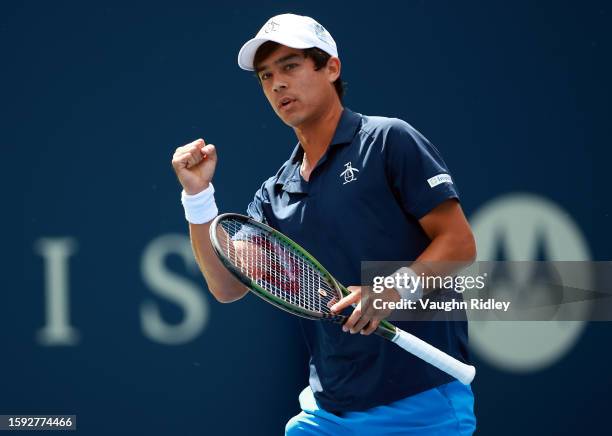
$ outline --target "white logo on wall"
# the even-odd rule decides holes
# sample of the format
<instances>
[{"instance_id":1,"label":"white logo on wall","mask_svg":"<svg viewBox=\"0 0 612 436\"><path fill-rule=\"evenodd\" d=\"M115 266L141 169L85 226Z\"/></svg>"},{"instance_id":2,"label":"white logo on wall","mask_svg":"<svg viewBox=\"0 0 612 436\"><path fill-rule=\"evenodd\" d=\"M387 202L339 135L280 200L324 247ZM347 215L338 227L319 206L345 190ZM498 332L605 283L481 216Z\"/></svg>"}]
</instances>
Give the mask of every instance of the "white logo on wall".
<instances>
[{"instance_id":1,"label":"white logo on wall","mask_svg":"<svg viewBox=\"0 0 612 436\"><path fill-rule=\"evenodd\" d=\"M348 162L344 165L346 169L339 176L344 178L344 183L342 184L346 184L357 180L356 173L360 171L359 170L354 168L351 166L351 162Z\"/></svg>"},{"instance_id":2,"label":"white logo on wall","mask_svg":"<svg viewBox=\"0 0 612 436\"><path fill-rule=\"evenodd\" d=\"M590 261L588 245L580 229L568 213L546 198L529 194L512 194L500 197L484 205L472 215L470 220L477 244L478 260L495 260L501 246L507 261L523 261L536 260L538 245L542 245L547 255L547 261ZM549 321L477 321L469 324L470 347L481 357L497 367L514 372L529 372L544 368L562 359L577 341L586 324L581 321L559 321L554 319ZM588 303L572 310L588 311ZM513 277L516 283L527 278ZM574 314L573 319L580 319L579 314ZM590 277L584 277L583 282L588 281Z\"/></svg>"},{"instance_id":3,"label":"white logo on wall","mask_svg":"<svg viewBox=\"0 0 612 436\"><path fill-rule=\"evenodd\" d=\"M143 334L152 341L167 345L180 345L190 342L202 333L208 321L208 301L198 283L177 274L167 267L166 260L169 256L179 256L190 273L195 277L201 274L194 258L189 238L184 235L168 234L156 238L148 244L143 253L141 260L142 279L156 298L148 298L140 304L140 322ZM35 245L35 249L43 259L45 274L45 315L43 327L38 331L37 337L39 344L47 346L74 346L78 344L81 336L77 327L72 324L70 314L70 259L77 251L77 243L75 238L40 238ZM160 299L166 300L183 310L183 320L178 323L169 323L164 319L163 311L158 303Z\"/></svg>"}]
</instances>

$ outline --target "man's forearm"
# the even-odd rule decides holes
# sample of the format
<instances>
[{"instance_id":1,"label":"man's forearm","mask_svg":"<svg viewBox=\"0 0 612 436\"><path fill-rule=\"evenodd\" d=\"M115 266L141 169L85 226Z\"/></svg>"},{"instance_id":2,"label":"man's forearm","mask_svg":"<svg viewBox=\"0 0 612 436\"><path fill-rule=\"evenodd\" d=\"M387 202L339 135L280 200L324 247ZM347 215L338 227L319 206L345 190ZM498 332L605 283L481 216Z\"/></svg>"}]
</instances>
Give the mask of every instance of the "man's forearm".
<instances>
[{"instance_id":1,"label":"man's forearm","mask_svg":"<svg viewBox=\"0 0 612 436\"><path fill-rule=\"evenodd\" d=\"M455 234L450 233L444 233L434 238L429 245L410 267L417 275L426 277L433 276L439 276L443 277L452 275L472 264L476 256L475 242L471 233L461 234Z\"/></svg>"},{"instance_id":2,"label":"man's forearm","mask_svg":"<svg viewBox=\"0 0 612 436\"><path fill-rule=\"evenodd\" d=\"M210 222L203 224L189 224L191 241L192 246L195 258L205 278L210 291L219 302L231 302L241 298L249 291L246 287L231 275L219 260L213 250L209 234Z\"/></svg>"}]
</instances>

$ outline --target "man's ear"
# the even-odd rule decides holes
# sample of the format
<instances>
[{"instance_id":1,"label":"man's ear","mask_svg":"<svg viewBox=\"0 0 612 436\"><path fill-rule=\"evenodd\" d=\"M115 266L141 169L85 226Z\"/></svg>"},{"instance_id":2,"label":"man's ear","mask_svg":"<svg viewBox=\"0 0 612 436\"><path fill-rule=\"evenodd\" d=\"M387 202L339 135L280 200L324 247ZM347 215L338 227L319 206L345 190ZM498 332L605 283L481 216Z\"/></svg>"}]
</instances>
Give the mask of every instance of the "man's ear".
<instances>
[{"instance_id":1,"label":"man's ear","mask_svg":"<svg viewBox=\"0 0 612 436\"><path fill-rule=\"evenodd\" d=\"M331 56L328 60L326 67L326 69L330 82L334 82L340 77L341 71L341 63L339 58Z\"/></svg>"}]
</instances>

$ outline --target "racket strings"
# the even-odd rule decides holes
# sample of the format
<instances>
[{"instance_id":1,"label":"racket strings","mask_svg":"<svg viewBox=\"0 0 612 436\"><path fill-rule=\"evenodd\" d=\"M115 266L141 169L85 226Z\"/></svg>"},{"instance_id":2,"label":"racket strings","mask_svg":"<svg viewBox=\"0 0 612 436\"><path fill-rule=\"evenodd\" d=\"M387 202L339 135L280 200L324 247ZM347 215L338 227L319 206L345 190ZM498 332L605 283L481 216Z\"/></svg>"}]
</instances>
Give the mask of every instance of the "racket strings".
<instances>
[{"instance_id":1,"label":"racket strings","mask_svg":"<svg viewBox=\"0 0 612 436\"><path fill-rule=\"evenodd\" d=\"M327 278L320 273L318 269L299 253L295 251L283 241L264 230L235 219L228 219L221 222L217 230L217 237L224 251L224 255L245 275L276 297L293 305L318 313L329 314L331 305L336 302L337 291Z\"/></svg>"}]
</instances>

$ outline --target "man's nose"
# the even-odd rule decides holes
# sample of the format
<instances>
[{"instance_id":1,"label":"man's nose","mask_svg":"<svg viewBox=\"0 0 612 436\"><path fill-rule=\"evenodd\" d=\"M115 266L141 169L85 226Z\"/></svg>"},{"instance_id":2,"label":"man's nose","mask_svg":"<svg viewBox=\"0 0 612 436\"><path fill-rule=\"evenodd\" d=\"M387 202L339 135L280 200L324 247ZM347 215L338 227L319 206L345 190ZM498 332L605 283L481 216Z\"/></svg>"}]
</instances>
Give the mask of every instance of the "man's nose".
<instances>
[{"instance_id":1,"label":"man's nose","mask_svg":"<svg viewBox=\"0 0 612 436\"><path fill-rule=\"evenodd\" d=\"M286 89L287 87L287 83L281 79L276 79L273 85L273 90L274 92L278 92L283 89Z\"/></svg>"}]
</instances>

